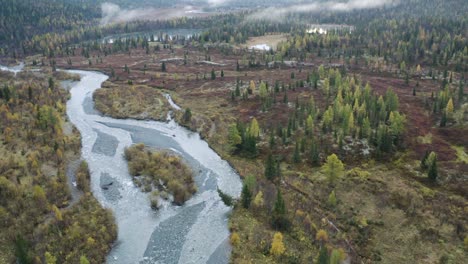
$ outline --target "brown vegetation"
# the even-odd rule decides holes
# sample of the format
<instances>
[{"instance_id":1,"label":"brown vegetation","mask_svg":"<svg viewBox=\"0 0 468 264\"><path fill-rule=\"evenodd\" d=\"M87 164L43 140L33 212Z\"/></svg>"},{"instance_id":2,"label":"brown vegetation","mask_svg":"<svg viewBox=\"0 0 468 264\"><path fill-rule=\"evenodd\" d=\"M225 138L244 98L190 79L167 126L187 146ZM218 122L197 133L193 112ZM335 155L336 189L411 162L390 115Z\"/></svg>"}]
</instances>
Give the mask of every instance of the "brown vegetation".
<instances>
[{"instance_id":1,"label":"brown vegetation","mask_svg":"<svg viewBox=\"0 0 468 264\"><path fill-rule=\"evenodd\" d=\"M140 187L146 192L151 192L155 190L162 192L167 192L173 195L173 202L178 205L182 205L186 201L195 193L197 189L193 179L193 173L189 167L177 156L166 151L151 151L145 148L144 144L138 144L125 149L125 156L128 161L129 172L133 177L135 184ZM157 204L152 204L152 207L157 207Z\"/></svg>"},{"instance_id":2,"label":"brown vegetation","mask_svg":"<svg viewBox=\"0 0 468 264\"><path fill-rule=\"evenodd\" d=\"M96 109L105 114L117 118L153 119L162 121L166 119L169 107L167 101L160 90L144 85L115 85L110 82L106 82L103 86L103 88L96 91L93 96L94 98Z\"/></svg>"}]
</instances>

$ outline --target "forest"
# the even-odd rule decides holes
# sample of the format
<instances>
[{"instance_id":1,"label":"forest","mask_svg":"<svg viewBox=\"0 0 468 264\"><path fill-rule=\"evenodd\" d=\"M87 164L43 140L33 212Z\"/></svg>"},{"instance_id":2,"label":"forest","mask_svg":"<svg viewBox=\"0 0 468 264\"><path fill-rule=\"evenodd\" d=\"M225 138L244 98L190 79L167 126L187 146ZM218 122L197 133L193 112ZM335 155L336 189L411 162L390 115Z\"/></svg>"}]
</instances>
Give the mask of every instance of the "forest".
<instances>
[{"instance_id":1,"label":"forest","mask_svg":"<svg viewBox=\"0 0 468 264\"><path fill-rule=\"evenodd\" d=\"M96 109L106 117L164 122L171 116L181 126L198 133L218 155L229 163L243 181L240 197L231 197L218 187L219 198L232 210L229 216L229 243L232 248L229 263L464 263L468 253L468 143L466 79L468 68L468 8L464 0L432 0L380 1L372 8L353 5L355 1L343 1L338 7L327 1L177 1L171 4L164 1L113 1L122 11L195 6L207 14L148 20L133 19L120 23L101 24L103 1L78 0L0 1L0 61L6 63L25 62L27 71L16 75L0 72L0 156L0 263L103 263L117 238L117 227L111 211L104 209L91 192L88 164L80 162L75 173L80 196L75 198L69 191L67 168L80 157L80 135L66 118L66 102L70 95L61 85L62 81L79 77L66 75L59 69L79 69L105 73L110 78L93 94ZM138 144L124 150L132 183L146 193L155 214L164 209L160 201L173 201L171 206L182 207L201 194L195 180L197 172L176 154ZM193 30L193 34L170 34L174 29ZM176 109L165 99L169 95L181 109ZM251 43L267 45L268 49L255 49Z\"/></svg>"}]
</instances>

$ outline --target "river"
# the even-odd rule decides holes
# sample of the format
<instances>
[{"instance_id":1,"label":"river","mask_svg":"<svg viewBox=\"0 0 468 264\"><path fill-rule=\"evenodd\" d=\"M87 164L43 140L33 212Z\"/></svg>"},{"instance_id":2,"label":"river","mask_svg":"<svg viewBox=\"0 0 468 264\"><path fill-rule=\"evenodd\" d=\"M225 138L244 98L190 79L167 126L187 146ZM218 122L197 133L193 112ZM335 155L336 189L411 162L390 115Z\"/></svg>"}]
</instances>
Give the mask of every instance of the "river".
<instances>
[{"instance_id":1,"label":"river","mask_svg":"<svg viewBox=\"0 0 468 264\"><path fill-rule=\"evenodd\" d=\"M153 121L125 120L101 116L93 109L92 94L108 77L102 73L72 70L67 72L81 75L81 80L71 87L71 98L67 104L67 113L70 120L80 131L82 139L82 156L89 164L91 174L93 195L106 207L111 208L115 215L118 227L118 240L108 257L108 263L228 263L230 253L228 223L229 207L224 206L217 193L217 187L229 194L236 197L240 196L241 186L240 178L227 162L221 159L198 134L181 127L172 120L166 123ZM185 159L196 173L195 179L198 187L198 193L183 206L179 207L167 203L158 211L153 211L150 207L149 196L135 187L128 172L127 163L123 156L124 148L140 142L152 147L167 149L177 152ZM103 189L103 185L109 186Z\"/></svg>"},{"instance_id":2,"label":"river","mask_svg":"<svg viewBox=\"0 0 468 264\"><path fill-rule=\"evenodd\" d=\"M228 219L231 208L224 205L217 193L218 187L224 192L238 198L241 191L241 179L228 163L220 158L199 135L180 126L172 120L167 122L115 119L103 116L94 110L92 95L108 77L102 73L76 70L70 70L66 72L81 75L81 81L71 83L71 97L67 104L67 114L69 119L81 133L82 143L82 158L88 162L91 175L91 188L94 195L104 207L111 209L114 213L118 227L118 238L106 261L112 264L149 263L228 263L230 254ZM175 206L168 202L162 203L162 208L157 211L151 209L148 194L141 192L133 183L128 171L127 163L123 155L124 149L135 143L143 143L149 146L164 149L169 149L179 154L194 170L198 191L184 206ZM14 68L2 67L2 69L16 73L22 70L22 66ZM171 104L176 110L180 108L168 97Z\"/></svg>"}]
</instances>

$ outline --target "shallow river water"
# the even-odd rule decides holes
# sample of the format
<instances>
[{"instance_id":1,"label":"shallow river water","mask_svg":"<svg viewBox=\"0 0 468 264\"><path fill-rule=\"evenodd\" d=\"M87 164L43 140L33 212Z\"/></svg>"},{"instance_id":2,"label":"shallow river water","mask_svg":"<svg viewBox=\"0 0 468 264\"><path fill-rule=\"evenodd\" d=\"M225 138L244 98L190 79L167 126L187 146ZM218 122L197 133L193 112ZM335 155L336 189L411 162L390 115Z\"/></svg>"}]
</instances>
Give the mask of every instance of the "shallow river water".
<instances>
[{"instance_id":1,"label":"shallow river water","mask_svg":"<svg viewBox=\"0 0 468 264\"><path fill-rule=\"evenodd\" d=\"M82 139L82 158L88 162L91 173L91 187L94 195L103 205L114 212L118 227L118 240L106 260L110 263L228 263L230 251L228 239L228 216L231 209L223 204L217 193L217 187L235 197L239 196L241 189L241 182L239 177L226 161L222 160L197 133L191 132L172 121L164 122L115 119L99 115L93 108L92 95L108 77L102 73L71 70L67 72L81 75L81 80L71 86L71 98L67 104L67 113L70 120L80 131ZM128 172L127 164L123 156L124 148L140 142L153 147L173 150L181 155L195 172L198 191L185 205L180 207L167 203L158 211L151 210L148 194L143 193L135 187Z\"/></svg>"}]
</instances>

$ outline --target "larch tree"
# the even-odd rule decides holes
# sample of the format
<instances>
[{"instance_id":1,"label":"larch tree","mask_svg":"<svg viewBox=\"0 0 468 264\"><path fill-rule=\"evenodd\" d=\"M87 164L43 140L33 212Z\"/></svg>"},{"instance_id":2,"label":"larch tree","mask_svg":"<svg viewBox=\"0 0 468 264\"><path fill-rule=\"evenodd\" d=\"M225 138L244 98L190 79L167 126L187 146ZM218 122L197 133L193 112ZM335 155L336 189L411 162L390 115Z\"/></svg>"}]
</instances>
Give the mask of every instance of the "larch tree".
<instances>
[{"instance_id":1,"label":"larch tree","mask_svg":"<svg viewBox=\"0 0 468 264\"><path fill-rule=\"evenodd\" d=\"M86 256L82 255L80 258L80 264L90 264L90 263Z\"/></svg>"},{"instance_id":2,"label":"larch tree","mask_svg":"<svg viewBox=\"0 0 468 264\"><path fill-rule=\"evenodd\" d=\"M331 155L327 157L326 163L322 166L322 169L330 182L331 183L333 183L340 177L344 174L344 166L340 159L338 158L336 154L331 154Z\"/></svg>"},{"instance_id":3,"label":"larch tree","mask_svg":"<svg viewBox=\"0 0 468 264\"><path fill-rule=\"evenodd\" d=\"M284 254L286 250L286 249L283 242L283 236L281 232L276 232L274 235L270 250L270 254L271 254L276 257L278 257Z\"/></svg>"},{"instance_id":4,"label":"larch tree","mask_svg":"<svg viewBox=\"0 0 468 264\"><path fill-rule=\"evenodd\" d=\"M251 137L258 138L260 135L260 130L258 122L256 119L257 118L253 118L251 122L251 124L249 128L249 133Z\"/></svg>"},{"instance_id":5,"label":"larch tree","mask_svg":"<svg viewBox=\"0 0 468 264\"><path fill-rule=\"evenodd\" d=\"M446 112L448 116L451 116L453 114L454 110L454 106L452 98L450 98L446 106Z\"/></svg>"},{"instance_id":6,"label":"larch tree","mask_svg":"<svg viewBox=\"0 0 468 264\"><path fill-rule=\"evenodd\" d=\"M330 194L328 198L328 205L333 208L336 207L337 204L337 200L334 189Z\"/></svg>"},{"instance_id":7,"label":"larch tree","mask_svg":"<svg viewBox=\"0 0 468 264\"><path fill-rule=\"evenodd\" d=\"M228 135L228 142L231 149L232 150L234 150L239 145L242 143L242 139L238 130L236 124L233 124L229 126Z\"/></svg>"}]
</instances>

